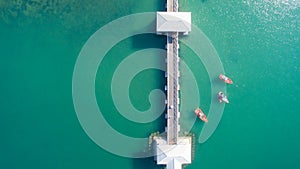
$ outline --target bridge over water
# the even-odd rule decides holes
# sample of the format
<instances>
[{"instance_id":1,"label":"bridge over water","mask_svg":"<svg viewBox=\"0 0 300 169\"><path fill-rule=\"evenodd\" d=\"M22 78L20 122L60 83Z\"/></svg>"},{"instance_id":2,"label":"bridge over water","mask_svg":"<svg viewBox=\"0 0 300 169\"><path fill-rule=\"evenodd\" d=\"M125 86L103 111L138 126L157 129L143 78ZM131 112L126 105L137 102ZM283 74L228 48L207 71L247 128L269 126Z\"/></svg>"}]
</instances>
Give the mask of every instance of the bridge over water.
<instances>
[{"instance_id":1,"label":"bridge over water","mask_svg":"<svg viewBox=\"0 0 300 169\"><path fill-rule=\"evenodd\" d=\"M178 39L178 34L181 33L188 34L189 31L191 31L191 12L178 12L178 0L167 0L166 7L168 12L157 12L157 34L163 34L167 36L167 42L166 46L167 52L166 62L167 66L166 74L167 81L167 85L165 88L167 91L167 99L165 102L167 105L167 112L166 117L167 121L166 132L166 136L158 136L154 138L156 145L155 147L157 164L163 164L167 166L167 169L181 169L182 164L187 164L191 163L191 137L179 137L180 126L179 123L180 114L179 107L180 102L179 93L180 88L179 79L180 78L179 65L180 59L178 53L179 48Z\"/></svg>"}]
</instances>

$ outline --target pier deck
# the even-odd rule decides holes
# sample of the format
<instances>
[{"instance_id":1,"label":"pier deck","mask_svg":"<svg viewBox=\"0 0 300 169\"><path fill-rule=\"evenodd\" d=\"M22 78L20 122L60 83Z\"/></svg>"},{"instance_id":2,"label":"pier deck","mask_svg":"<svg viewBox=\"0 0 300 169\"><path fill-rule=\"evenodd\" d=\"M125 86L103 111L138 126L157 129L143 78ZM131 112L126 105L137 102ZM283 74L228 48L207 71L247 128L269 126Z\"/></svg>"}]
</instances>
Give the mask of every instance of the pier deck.
<instances>
[{"instance_id":1,"label":"pier deck","mask_svg":"<svg viewBox=\"0 0 300 169\"><path fill-rule=\"evenodd\" d=\"M166 72L167 84L166 88L167 92L167 98L166 102L167 106L167 111L166 120L167 118L166 136L162 135L154 138L156 149L155 147L157 164L165 164L167 169L181 169L183 164L191 164L191 137L178 137L180 129L179 120L180 116L179 107L180 100L179 95L179 91L180 87L179 80L180 75L179 68L179 63L180 59L178 53L179 46L178 41L178 35L180 31L186 35L191 29L191 14L187 12L178 12L178 0L167 0L166 9L167 7L167 12L157 12L157 33L160 34L167 35L167 43L166 47L167 51L167 56L166 60L167 68Z\"/></svg>"},{"instance_id":2,"label":"pier deck","mask_svg":"<svg viewBox=\"0 0 300 169\"><path fill-rule=\"evenodd\" d=\"M175 144L177 143L178 133L180 129L179 122L180 113L179 110L179 67L178 46L178 33L168 33L167 48L167 140L168 144Z\"/></svg>"}]
</instances>

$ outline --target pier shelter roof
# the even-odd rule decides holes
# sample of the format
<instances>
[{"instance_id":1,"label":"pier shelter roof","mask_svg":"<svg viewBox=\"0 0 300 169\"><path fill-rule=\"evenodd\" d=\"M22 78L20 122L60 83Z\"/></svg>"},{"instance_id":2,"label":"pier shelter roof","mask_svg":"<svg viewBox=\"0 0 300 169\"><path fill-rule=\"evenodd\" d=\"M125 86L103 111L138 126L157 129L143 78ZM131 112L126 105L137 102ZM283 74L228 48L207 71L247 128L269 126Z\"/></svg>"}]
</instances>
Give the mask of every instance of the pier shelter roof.
<instances>
[{"instance_id":1,"label":"pier shelter roof","mask_svg":"<svg viewBox=\"0 0 300 169\"><path fill-rule=\"evenodd\" d=\"M191 12L157 12L157 32L190 32L191 30Z\"/></svg>"}]
</instances>

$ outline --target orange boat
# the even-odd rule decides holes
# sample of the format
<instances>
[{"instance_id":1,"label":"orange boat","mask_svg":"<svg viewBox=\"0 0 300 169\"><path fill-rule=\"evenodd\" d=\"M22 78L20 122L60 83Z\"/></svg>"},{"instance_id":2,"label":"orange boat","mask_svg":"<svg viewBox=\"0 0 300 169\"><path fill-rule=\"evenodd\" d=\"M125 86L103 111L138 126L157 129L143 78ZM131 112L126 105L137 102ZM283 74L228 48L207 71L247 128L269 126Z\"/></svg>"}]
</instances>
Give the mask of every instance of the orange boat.
<instances>
[{"instance_id":1,"label":"orange boat","mask_svg":"<svg viewBox=\"0 0 300 169\"><path fill-rule=\"evenodd\" d=\"M202 111L200 108L196 108L194 112L195 112L195 113L200 119L206 123L208 122L208 120L206 116Z\"/></svg>"},{"instance_id":2,"label":"orange boat","mask_svg":"<svg viewBox=\"0 0 300 169\"><path fill-rule=\"evenodd\" d=\"M219 79L223 80L225 83L229 84L233 84L233 81L228 77L222 74L220 74L219 77Z\"/></svg>"}]
</instances>

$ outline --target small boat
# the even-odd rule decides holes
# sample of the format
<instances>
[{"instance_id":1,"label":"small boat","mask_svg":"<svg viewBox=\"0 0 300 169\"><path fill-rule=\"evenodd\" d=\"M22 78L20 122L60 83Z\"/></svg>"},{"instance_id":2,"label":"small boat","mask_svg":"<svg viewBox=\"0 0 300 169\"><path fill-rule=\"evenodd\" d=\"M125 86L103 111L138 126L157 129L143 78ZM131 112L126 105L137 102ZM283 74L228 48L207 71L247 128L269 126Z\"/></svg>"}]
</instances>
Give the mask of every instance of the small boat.
<instances>
[{"instance_id":1,"label":"small boat","mask_svg":"<svg viewBox=\"0 0 300 169\"><path fill-rule=\"evenodd\" d=\"M220 74L219 77L219 79L223 80L225 83L229 84L233 84L233 81L228 77L222 74Z\"/></svg>"},{"instance_id":2,"label":"small boat","mask_svg":"<svg viewBox=\"0 0 300 169\"><path fill-rule=\"evenodd\" d=\"M207 117L206 116L202 111L200 108L196 108L194 111L197 116L204 122L207 123L208 121Z\"/></svg>"},{"instance_id":3,"label":"small boat","mask_svg":"<svg viewBox=\"0 0 300 169\"><path fill-rule=\"evenodd\" d=\"M219 92L218 95L218 99L220 103L225 102L225 103L229 103L229 101L227 97L223 92Z\"/></svg>"}]
</instances>

